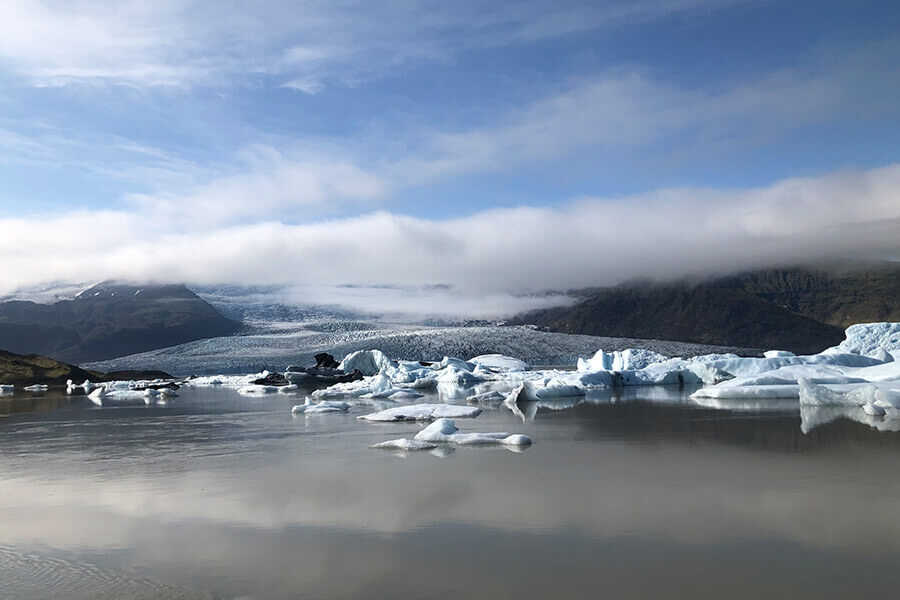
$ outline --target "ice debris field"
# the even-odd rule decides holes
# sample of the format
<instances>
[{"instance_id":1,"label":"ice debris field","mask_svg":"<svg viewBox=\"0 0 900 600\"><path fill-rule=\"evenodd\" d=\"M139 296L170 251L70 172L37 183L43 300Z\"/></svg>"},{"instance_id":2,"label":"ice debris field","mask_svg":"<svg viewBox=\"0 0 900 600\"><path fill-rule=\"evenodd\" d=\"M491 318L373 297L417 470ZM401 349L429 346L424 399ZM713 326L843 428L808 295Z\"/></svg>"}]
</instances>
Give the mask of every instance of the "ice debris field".
<instances>
[{"instance_id":1,"label":"ice debris field","mask_svg":"<svg viewBox=\"0 0 900 600\"><path fill-rule=\"evenodd\" d=\"M814 355L800 356L774 349L761 357L742 357L726 353L705 354L686 358L671 358L647 348L608 352L599 350L566 369L534 369L523 360L499 354L480 355L467 359L448 357L436 362L397 360L376 349L351 352L334 369L289 368L284 377L266 372L249 375L225 375L190 377L178 383L188 386L229 386L248 396L298 392L304 377L318 389L291 410L297 416L354 414L362 423L421 423L425 425L412 439L398 438L375 444L373 448L404 451L431 450L440 446L499 446L522 450L532 444L530 437L512 432L477 432L477 418L485 408L504 408L526 421L540 408L563 410L619 390L642 386L641 397L652 400L656 389L691 386L690 402L702 407L734 411L799 408L803 432L838 418L849 418L881 431L900 431L900 322L851 325L842 344ZM100 384L83 383L82 389L99 405L119 401L165 402L176 393L162 382L120 382ZM336 373L351 379L323 387ZM426 394L440 398L440 403L420 401ZM464 419L469 424L462 433L454 421ZM260 381L280 381L280 385L261 385Z\"/></svg>"}]
</instances>

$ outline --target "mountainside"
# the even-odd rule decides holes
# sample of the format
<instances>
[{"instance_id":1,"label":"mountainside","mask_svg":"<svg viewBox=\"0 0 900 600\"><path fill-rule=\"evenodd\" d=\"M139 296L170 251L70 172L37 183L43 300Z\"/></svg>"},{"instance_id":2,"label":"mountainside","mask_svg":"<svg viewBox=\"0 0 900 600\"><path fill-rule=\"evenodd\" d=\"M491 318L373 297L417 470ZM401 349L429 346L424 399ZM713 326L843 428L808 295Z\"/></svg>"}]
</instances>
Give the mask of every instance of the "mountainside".
<instances>
[{"instance_id":1,"label":"mountainside","mask_svg":"<svg viewBox=\"0 0 900 600\"><path fill-rule=\"evenodd\" d=\"M239 324L224 317L213 307L182 285L136 286L103 283L90 288L72 299L48 304L39 304L28 301L10 301L0 303L0 347L11 352L40 354L75 363L105 359L160 348L209 337L229 335L237 331Z\"/></svg>"},{"instance_id":2,"label":"mountainside","mask_svg":"<svg viewBox=\"0 0 900 600\"><path fill-rule=\"evenodd\" d=\"M48 384L54 384L65 383L69 378L80 383L87 379L97 381L102 379L102 374L87 370L42 356L34 355L20 355L0 350L0 384L28 385L37 383Z\"/></svg>"},{"instance_id":3,"label":"mountainside","mask_svg":"<svg viewBox=\"0 0 900 600\"><path fill-rule=\"evenodd\" d=\"M796 268L752 272L702 283L630 284L611 288L586 290L579 293L585 299L576 305L532 312L513 319L512 324L534 324L553 331L594 335L664 339L708 344L776 348L805 353L818 352L843 340L843 329L853 323L900 320L900 267L882 266L872 269L837 272Z\"/></svg>"}]
</instances>

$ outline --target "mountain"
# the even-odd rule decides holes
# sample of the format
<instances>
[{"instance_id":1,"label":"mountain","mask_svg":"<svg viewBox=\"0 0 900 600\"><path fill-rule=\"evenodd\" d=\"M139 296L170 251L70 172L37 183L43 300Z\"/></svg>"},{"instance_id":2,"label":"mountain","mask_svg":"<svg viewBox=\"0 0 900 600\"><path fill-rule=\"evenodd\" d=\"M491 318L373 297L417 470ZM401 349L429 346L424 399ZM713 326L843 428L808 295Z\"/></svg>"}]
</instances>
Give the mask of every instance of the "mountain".
<instances>
[{"instance_id":1,"label":"mountain","mask_svg":"<svg viewBox=\"0 0 900 600\"><path fill-rule=\"evenodd\" d=\"M103 378L100 373L86 370L42 356L34 355L20 355L0 350L0 384L28 385L36 383L49 384L65 383L69 378L80 383L86 380L98 381Z\"/></svg>"},{"instance_id":2,"label":"mountain","mask_svg":"<svg viewBox=\"0 0 900 600\"><path fill-rule=\"evenodd\" d=\"M513 319L510 324L533 324L552 331L603 336L663 339L707 344L786 349L802 353L818 352L842 341L844 329L852 323L900 320L900 266L880 265L874 267L837 270L793 268L749 272L705 282L682 282L666 284L632 283L610 288L584 290L575 293L584 299L575 305L531 312Z\"/></svg>"},{"instance_id":3,"label":"mountain","mask_svg":"<svg viewBox=\"0 0 900 600\"><path fill-rule=\"evenodd\" d=\"M25 355L20 355L0 350L0 384L29 385L37 383L42 384L64 384L70 379L78 383L88 380L95 382L134 379L165 379L172 376L162 371L124 371L105 373L84 369L46 357L33 354Z\"/></svg>"},{"instance_id":4,"label":"mountain","mask_svg":"<svg viewBox=\"0 0 900 600\"><path fill-rule=\"evenodd\" d=\"M157 285L133 286L106 282L89 288L72 299L45 304L19 300L0 302L0 347L12 352L40 354L75 363L100 360L166 347L204 338L234 334L241 325L227 318L183 285Z\"/></svg>"}]
</instances>

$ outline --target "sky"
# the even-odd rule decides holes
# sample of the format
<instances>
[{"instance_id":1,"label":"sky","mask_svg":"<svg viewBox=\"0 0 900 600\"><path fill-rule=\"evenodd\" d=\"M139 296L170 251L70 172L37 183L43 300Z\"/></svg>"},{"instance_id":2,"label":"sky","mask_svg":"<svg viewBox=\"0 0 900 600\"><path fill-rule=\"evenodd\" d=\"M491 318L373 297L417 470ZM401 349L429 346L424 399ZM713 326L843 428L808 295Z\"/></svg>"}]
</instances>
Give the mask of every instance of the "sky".
<instances>
[{"instance_id":1,"label":"sky","mask_svg":"<svg viewBox=\"0 0 900 600\"><path fill-rule=\"evenodd\" d=\"M48 282L116 279L269 285L445 286L464 295L490 296L613 284L633 278L669 278L840 257L899 258L900 249L900 5L893 1L653 0L442 2L167 0L143 1L5 0L0 12L0 293Z\"/></svg>"}]
</instances>

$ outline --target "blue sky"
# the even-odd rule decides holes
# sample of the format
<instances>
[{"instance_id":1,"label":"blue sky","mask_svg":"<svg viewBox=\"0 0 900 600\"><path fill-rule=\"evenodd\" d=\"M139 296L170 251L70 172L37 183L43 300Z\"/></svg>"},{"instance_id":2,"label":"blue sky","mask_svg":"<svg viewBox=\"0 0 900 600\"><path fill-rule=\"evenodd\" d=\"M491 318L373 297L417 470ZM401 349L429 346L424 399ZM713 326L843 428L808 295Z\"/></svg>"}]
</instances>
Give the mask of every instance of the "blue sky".
<instances>
[{"instance_id":1,"label":"blue sky","mask_svg":"<svg viewBox=\"0 0 900 600\"><path fill-rule=\"evenodd\" d=\"M491 275L469 276L463 272L396 276L391 252L426 254L439 265L443 258L433 241L447 235L446 255L509 270L498 249L483 248L457 231L491 219L500 239L512 216L544 214L536 220L581 219L577 207L632 209L635 221L647 223L619 239L620 246L671 233L650 229L645 207L659 203L674 214L705 197L701 211L738 211L732 235L746 236L747 249L783 231L757 231L742 218L781 189L816 189L837 178L845 196L811 200L809 210L833 212L835 202L882 207L821 224L829 229L860 222L881 232L866 245L816 245L824 230L808 231L809 244L794 235L792 258L866 253L894 257L899 201L891 190L900 144L900 9L895 2L688 0L610 0L602 2L264 2L165 0L154 2L8 1L0 9L0 232L12 232L6 250L21 259L0 283L7 288L63 277L175 277L222 281L252 277L272 259L315 260L319 254L293 240L317 232L338 245L337 232L388 218L393 238L379 250L379 265L361 278L351 267L338 274L309 273L310 283L446 283L490 288ZM541 281L541 272L522 268L502 286L517 289L611 282L634 275L686 274L687 268L644 268L655 261L651 253L624 268L608 268L630 254L565 270L567 276ZM567 245L608 257L617 246L602 228L573 242L564 223L536 239L506 239L564 260ZM31 251L22 246L82 225L92 237ZM731 263L701 260L697 267L718 270L774 261L771 250ZM144 233L182 252L160 259L139 244ZM267 253L255 253L254 232L284 239ZM246 260L213 251L241 241L251 245ZM683 232L676 244L681 261L701 253ZM345 254L349 265L373 257L359 245L360 255ZM413 244L410 222L422 228ZM586 243L604 237L610 246Z\"/></svg>"}]
</instances>

